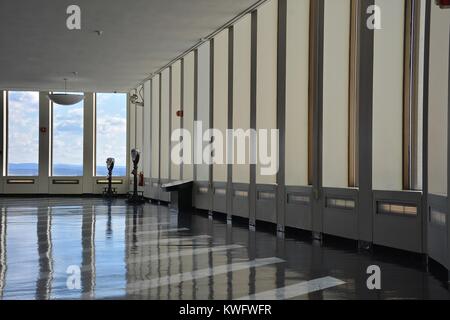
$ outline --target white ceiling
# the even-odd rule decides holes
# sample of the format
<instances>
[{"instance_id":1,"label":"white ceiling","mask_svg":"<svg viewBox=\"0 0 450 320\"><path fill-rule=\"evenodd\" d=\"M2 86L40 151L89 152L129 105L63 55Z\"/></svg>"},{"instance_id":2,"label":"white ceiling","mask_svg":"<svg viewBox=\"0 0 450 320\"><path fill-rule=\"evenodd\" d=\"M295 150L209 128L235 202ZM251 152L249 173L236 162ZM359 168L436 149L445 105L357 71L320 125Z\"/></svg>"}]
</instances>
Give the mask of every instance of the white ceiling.
<instances>
[{"instance_id":1,"label":"white ceiling","mask_svg":"<svg viewBox=\"0 0 450 320\"><path fill-rule=\"evenodd\" d=\"M99 92L128 91L151 74L197 43L199 39L208 35L255 3L257 0L0 0L0 89L63 90L63 78L69 78L69 91L90 91ZM73 3L81 7L81 30L70 31L66 27L66 8ZM98 36L94 30L104 30L103 36ZM77 77L72 76L72 72L78 72Z\"/></svg>"}]
</instances>

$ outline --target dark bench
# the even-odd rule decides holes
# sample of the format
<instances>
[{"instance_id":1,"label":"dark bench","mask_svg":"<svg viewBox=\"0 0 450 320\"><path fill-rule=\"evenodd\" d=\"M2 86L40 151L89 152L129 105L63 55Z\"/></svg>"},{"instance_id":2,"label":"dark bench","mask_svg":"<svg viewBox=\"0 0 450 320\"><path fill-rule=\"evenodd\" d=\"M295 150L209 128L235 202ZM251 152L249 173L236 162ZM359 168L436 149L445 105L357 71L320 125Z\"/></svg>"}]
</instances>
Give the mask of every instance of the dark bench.
<instances>
[{"instance_id":1,"label":"dark bench","mask_svg":"<svg viewBox=\"0 0 450 320\"><path fill-rule=\"evenodd\" d=\"M174 208L178 209L179 212L190 211L192 208L192 197L193 181L177 181L168 183L161 186L161 189L166 192L171 192L171 203Z\"/></svg>"}]
</instances>

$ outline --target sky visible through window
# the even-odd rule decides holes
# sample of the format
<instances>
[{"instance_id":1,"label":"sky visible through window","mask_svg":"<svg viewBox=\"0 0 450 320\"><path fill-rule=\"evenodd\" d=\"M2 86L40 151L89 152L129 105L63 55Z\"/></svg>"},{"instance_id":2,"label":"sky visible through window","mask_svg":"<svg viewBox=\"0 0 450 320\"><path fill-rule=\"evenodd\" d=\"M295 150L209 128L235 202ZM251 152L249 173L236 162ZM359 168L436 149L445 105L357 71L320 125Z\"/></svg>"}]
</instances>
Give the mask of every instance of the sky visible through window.
<instances>
[{"instance_id":1,"label":"sky visible through window","mask_svg":"<svg viewBox=\"0 0 450 320\"><path fill-rule=\"evenodd\" d=\"M96 113L97 124L96 129L96 176L107 176L106 159L111 157L115 159L115 166L113 172L113 176L126 176L126 114L127 98L126 94L98 93L96 97L97 106Z\"/></svg>"},{"instance_id":2,"label":"sky visible through window","mask_svg":"<svg viewBox=\"0 0 450 320\"><path fill-rule=\"evenodd\" d=\"M39 92L11 91L8 94L8 170L7 174L10 176L38 176L39 148Z\"/></svg>"},{"instance_id":3,"label":"sky visible through window","mask_svg":"<svg viewBox=\"0 0 450 320\"><path fill-rule=\"evenodd\" d=\"M53 104L53 171L52 169L53 176L83 176L83 118L84 100L74 105L68 106L64 106Z\"/></svg>"}]
</instances>

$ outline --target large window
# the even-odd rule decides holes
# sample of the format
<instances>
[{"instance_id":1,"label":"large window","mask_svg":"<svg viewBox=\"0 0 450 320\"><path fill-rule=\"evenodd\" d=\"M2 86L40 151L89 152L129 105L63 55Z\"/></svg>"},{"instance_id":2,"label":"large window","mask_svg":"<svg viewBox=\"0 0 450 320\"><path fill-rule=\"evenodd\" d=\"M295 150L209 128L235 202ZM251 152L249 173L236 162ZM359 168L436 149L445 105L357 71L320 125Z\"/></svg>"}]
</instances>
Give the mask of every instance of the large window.
<instances>
[{"instance_id":1,"label":"large window","mask_svg":"<svg viewBox=\"0 0 450 320\"><path fill-rule=\"evenodd\" d=\"M127 98L126 94L118 94L98 93L96 96L97 105L96 110L96 176L107 176L106 159L111 157L115 159L115 165L113 173L114 176L126 176L126 127L126 122L127 116L126 112L127 102Z\"/></svg>"},{"instance_id":2,"label":"large window","mask_svg":"<svg viewBox=\"0 0 450 320\"><path fill-rule=\"evenodd\" d=\"M70 106L62 106L57 104L53 104L53 135L52 174L54 176L83 176L83 114L84 104L82 100L78 104Z\"/></svg>"},{"instance_id":3,"label":"large window","mask_svg":"<svg viewBox=\"0 0 450 320\"><path fill-rule=\"evenodd\" d=\"M7 156L8 158L7 175L12 176L38 176L39 148L39 92L32 92L10 91L8 94L8 149Z\"/></svg>"}]
</instances>

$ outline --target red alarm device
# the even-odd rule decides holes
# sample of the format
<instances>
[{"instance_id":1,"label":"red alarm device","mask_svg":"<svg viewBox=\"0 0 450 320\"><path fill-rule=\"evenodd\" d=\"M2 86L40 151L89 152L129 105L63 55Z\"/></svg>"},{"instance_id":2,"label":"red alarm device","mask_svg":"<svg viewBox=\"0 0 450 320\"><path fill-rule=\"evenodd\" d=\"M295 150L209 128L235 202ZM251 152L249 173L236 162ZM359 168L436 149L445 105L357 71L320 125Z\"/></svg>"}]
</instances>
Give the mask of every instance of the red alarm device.
<instances>
[{"instance_id":1,"label":"red alarm device","mask_svg":"<svg viewBox=\"0 0 450 320\"><path fill-rule=\"evenodd\" d=\"M445 8L450 8L450 0L436 0L436 4L440 6L440 8L444 9Z\"/></svg>"}]
</instances>

